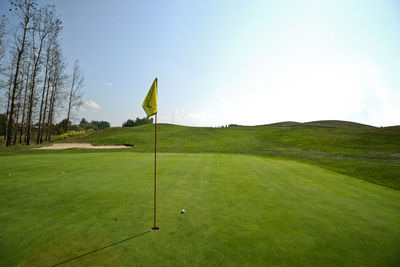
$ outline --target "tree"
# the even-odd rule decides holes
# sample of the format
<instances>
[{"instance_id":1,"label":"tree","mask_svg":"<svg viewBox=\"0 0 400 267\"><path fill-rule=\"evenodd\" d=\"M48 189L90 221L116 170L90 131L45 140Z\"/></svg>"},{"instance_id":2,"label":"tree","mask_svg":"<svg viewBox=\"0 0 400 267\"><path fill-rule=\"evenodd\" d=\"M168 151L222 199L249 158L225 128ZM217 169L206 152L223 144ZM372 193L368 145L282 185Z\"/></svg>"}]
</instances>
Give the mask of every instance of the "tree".
<instances>
[{"instance_id":1,"label":"tree","mask_svg":"<svg viewBox=\"0 0 400 267\"><path fill-rule=\"evenodd\" d=\"M106 121L91 121L90 124L90 128L96 130L100 130L105 129L110 127L110 123Z\"/></svg>"},{"instance_id":2,"label":"tree","mask_svg":"<svg viewBox=\"0 0 400 267\"><path fill-rule=\"evenodd\" d=\"M47 45L46 54L45 73L42 91L40 109L39 115L38 132L37 138L36 142L37 144L42 143L43 139L42 138L42 128L45 122L49 90L49 83L51 67L52 61L51 60L53 55L52 50L53 45L57 42L58 33L60 32L61 28L61 21L57 18L55 16L54 6L48 7L50 8L45 8L44 12L46 12L46 17L45 17L48 22L50 26L49 30L49 39Z\"/></svg>"},{"instance_id":3,"label":"tree","mask_svg":"<svg viewBox=\"0 0 400 267\"><path fill-rule=\"evenodd\" d=\"M21 60L25 51L27 32L28 34L28 27L35 12L36 3L32 0L16 0L11 2L11 3L15 8L16 17L17 15L20 19L20 27L23 29L22 34L22 38L16 35L15 40L17 52L17 58L14 77L14 80L11 93L11 101L10 108L8 116L7 130L6 137L6 146L11 145L11 140L15 107L15 98L18 85L20 70Z\"/></svg>"},{"instance_id":4,"label":"tree","mask_svg":"<svg viewBox=\"0 0 400 267\"><path fill-rule=\"evenodd\" d=\"M5 51L4 38L6 33L5 28L6 30L6 23L5 16L3 15L0 22L0 75L3 75L4 73L4 65L2 62L2 61L4 57ZM7 87L6 83L2 80L0 80L0 90ZM3 103L3 101L0 101L0 107ZM6 99L8 100L9 98L7 97ZM2 100L1 98L0 99L1 100Z\"/></svg>"},{"instance_id":5,"label":"tree","mask_svg":"<svg viewBox=\"0 0 400 267\"><path fill-rule=\"evenodd\" d=\"M33 17L33 28L32 35L33 51L32 51L34 58L33 72L32 73L29 101L28 115L27 128L27 133L26 144L29 145L30 143L32 122L33 108L35 104L34 99L36 84L36 80L38 75L39 69L39 65L41 61L42 52L45 45L46 38L48 37L53 30L54 26L53 19L54 14L52 11L52 6L49 6L39 10ZM36 49L35 42L35 37L37 36L39 40Z\"/></svg>"},{"instance_id":6,"label":"tree","mask_svg":"<svg viewBox=\"0 0 400 267\"><path fill-rule=\"evenodd\" d=\"M4 40L3 42L6 33L5 31L6 21L4 15L3 16L0 22L0 74L3 70L3 66L2 68L1 60L3 59L5 53L5 49Z\"/></svg>"},{"instance_id":7,"label":"tree","mask_svg":"<svg viewBox=\"0 0 400 267\"><path fill-rule=\"evenodd\" d=\"M84 118L82 118L81 122L79 124L80 127L85 130L88 130L90 126L90 123Z\"/></svg>"},{"instance_id":8,"label":"tree","mask_svg":"<svg viewBox=\"0 0 400 267\"><path fill-rule=\"evenodd\" d=\"M81 88L83 87L84 79L84 75L79 66L79 62L76 60L74 64L72 76L71 81L71 87L68 89L69 91L68 103L67 122L69 122L71 114L71 110L75 108L79 108L82 104L82 95ZM65 130L66 131L68 131L69 125L71 124L67 123Z\"/></svg>"},{"instance_id":9,"label":"tree","mask_svg":"<svg viewBox=\"0 0 400 267\"><path fill-rule=\"evenodd\" d=\"M25 82L24 87L24 100L22 106L23 106L22 113L22 117L20 125L20 131L19 142L21 145L22 141L22 136L25 132L26 128L25 126L26 110L27 100L28 94L28 90L30 85L29 81L30 75L31 61L32 60L28 59L28 63L25 61L23 65L23 72L25 73L25 77L24 82Z\"/></svg>"},{"instance_id":10,"label":"tree","mask_svg":"<svg viewBox=\"0 0 400 267\"><path fill-rule=\"evenodd\" d=\"M8 80L6 94L5 94L7 101L6 118L6 126L5 124L6 129L5 136L4 140L7 140L8 128L8 121L10 110L11 98L13 87L14 76L13 75L14 69L16 62L15 56L14 58L13 56L11 63L9 76L8 74Z\"/></svg>"},{"instance_id":11,"label":"tree","mask_svg":"<svg viewBox=\"0 0 400 267\"><path fill-rule=\"evenodd\" d=\"M19 142L25 141L29 146L33 133L37 130L36 143L41 143L45 140L50 140L55 126L53 121L61 110L67 110L67 119L62 131L68 130L73 113L82 103L81 99L84 76L82 71L79 67L78 60L74 64L72 74L67 86L65 72L66 64L59 43L59 34L61 30L61 20L57 17L54 4L43 7L39 7L36 0L10 0L12 16L18 18L10 20L0 20L0 73L0 89L3 89L5 114L6 118L6 129L5 134L6 146L11 145L13 136L16 144L19 130ZM3 57L5 49L4 40L11 40L15 41L13 46L7 46L8 57ZM13 23L17 21L15 25L7 28L12 31L5 31L6 23ZM12 38L7 37L6 32L14 33ZM4 59L9 60L3 65ZM2 70L7 70L7 76Z\"/></svg>"},{"instance_id":12,"label":"tree","mask_svg":"<svg viewBox=\"0 0 400 267\"><path fill-rule=\"evenodd\" d=\"M54 117L59 103L60 103L63 98L61 93L59 89L64 85L65 75L63 75L64 70L66 65L62 58L60 49L58 44L56 43L54 47L52 63L52 69L49 81L50 86L49 99L49 109L47 117L46 132L46 141L50 141L51 137L52 130Z\"/></svg>"},{"instance_id":13,"label":"tree","mask_svg":"<svg viewBox=\"0 0 400 267\"><path fill-rule=\"evenodd\" d=\"M136 126L135 121L130 119L129 119L121 125L123 126L121 127L132 127Z\"/></svg>"},{"instance_id":14,"label":"tree","mask_svg":"<svg viewBox=\"0 0 400 267\"><path fill-rule=\"evenodd\" d=\"M139 118L137 117L135 121L129 119L125 122L123 123L122 127L133 127L146 124L152 124L153 122L153 118L149 118L145 117L143 118Z\"/></svg>"},{"instance_id":15,"label":"tree","mask_svg":"<svg viewBox=\"0 0 400 267\"><path fill-rule=\"evenodd\" d=\"M5 114L0 114L0 136L4 135L6 131L6 121L7 119Z\"/></svg>"},{"instance_id":16,"label":"tree","mask_svg":"<svg viewBox=\"0 0 400 267\"><path fill-rule=\"evenodd\" d=\"M67 124L71 124L71 122L66 119L63 119L62 121L55 125L57 126L55 126L57 134L61 134L65 132L65 129Z\"/></svg>"}]
</instances>

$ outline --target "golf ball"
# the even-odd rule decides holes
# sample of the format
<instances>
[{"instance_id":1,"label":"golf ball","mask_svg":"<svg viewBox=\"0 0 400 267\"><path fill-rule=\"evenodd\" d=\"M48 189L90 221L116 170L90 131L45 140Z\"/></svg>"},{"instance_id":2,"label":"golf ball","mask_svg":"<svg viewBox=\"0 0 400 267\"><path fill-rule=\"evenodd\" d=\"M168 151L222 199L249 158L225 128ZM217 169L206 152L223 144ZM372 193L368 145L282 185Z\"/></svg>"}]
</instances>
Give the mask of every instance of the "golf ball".
<instances>
[{"instance_id":1,"label":"golf ball","mask_svg":"<svg viewBox=\"0 0 400 267\"><path fill-rule=\"evenodd\" d=\"M184 213L186 211L183 209L182 208L181 213Z\"/></svg>"}]
</instances>

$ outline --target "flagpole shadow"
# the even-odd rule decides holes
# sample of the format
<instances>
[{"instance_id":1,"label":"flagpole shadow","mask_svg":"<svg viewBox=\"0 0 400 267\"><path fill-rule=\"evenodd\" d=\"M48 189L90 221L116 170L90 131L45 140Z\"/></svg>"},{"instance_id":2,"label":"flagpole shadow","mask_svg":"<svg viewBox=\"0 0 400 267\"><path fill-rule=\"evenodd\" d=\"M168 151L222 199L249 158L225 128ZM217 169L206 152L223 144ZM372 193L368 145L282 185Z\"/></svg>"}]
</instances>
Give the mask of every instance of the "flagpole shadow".
<instances>
[{"instance_id":1,"label":"flagpole shadow","mask_svg":"<svg viewBox=\"0 0 400 267\"><path fill-rule=\"evenodd\" d=\"M145 234L152 232L150 231L146 231L142 233L134 236L132 236L114 243L108 245L94 250L88 252L75 257L67 260L63 261L51 266L52 267L61 265L75 260L97 252L105 249L116 245L127 241L141 236Z\"/></svg>"}]
</instances>

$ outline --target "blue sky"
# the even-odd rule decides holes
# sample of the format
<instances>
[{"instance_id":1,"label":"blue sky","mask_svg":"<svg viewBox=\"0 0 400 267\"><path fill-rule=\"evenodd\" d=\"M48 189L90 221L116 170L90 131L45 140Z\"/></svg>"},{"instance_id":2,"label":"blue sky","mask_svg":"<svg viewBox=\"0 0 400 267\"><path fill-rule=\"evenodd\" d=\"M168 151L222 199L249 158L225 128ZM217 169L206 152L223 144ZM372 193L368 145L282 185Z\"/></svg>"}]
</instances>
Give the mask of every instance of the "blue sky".
<instances>
[{"instance_id":1,"label":"blue sky","mask_svg":"<svg viewBox=\"0 0 400 267\"><path fill-rule=\"evenodd\" d=\"M284 1L161 1L47 0L40 3L54 3L63 22L62 47L71 68L74 59L78 59L86 77L84 100L85 104L75 117L91 120L107 120L114 126L120 126L126 119L146 116L140 105L155 77L159 79L159 122L198 126L215 126L233 123L245 125L263 124L289 120L300 122L331 119L349 120L378 126L399 125L400 118L400 1Z\"/></svg>"}]
</instances>

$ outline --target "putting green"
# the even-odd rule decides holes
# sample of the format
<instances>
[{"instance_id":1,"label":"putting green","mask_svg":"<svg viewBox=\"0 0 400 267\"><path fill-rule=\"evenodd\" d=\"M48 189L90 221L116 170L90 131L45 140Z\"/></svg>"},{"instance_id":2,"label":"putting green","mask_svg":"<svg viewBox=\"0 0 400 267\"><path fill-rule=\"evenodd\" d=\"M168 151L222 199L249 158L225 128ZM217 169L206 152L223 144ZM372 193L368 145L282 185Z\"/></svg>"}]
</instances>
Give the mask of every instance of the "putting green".
<instances>
[{"instance_id":1,"label":"putting green","mask_svg":"<svg viewBox=\"0 0 400 267\"><path fill-rule=\"evenodd\" d=\"M66 153L47 153L0 157L0 232L0 266L33 265L44 266L56 264L124 239L144 233L129 240L72 261L65 265L140 265L151 266L224 265L251 266L255 265L312 266L340 265L347 266L395 266L400 264L400 192L313 166L292 161L237 154L220 154L160 153L158 157L158 220L159 232L147 232L153 225L153 154L126 152ZM186 213L180 214L181 209L185 209Z\"/></svg>"}]
</instances>

